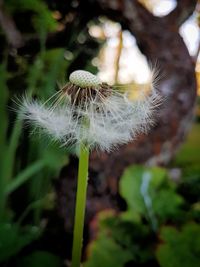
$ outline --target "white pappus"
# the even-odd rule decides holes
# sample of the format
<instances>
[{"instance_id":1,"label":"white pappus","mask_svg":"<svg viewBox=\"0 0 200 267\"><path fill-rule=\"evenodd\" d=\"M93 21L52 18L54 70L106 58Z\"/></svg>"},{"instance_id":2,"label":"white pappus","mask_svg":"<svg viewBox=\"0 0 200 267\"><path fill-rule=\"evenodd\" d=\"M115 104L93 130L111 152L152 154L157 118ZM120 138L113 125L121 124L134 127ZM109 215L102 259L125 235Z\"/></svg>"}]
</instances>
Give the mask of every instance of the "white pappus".
<instances>
[{"instance_id":1,"label":"white pappus","mask_svg":"<svg viewBox=\"0 0 200 267\"><path fill-rule=\"evenodd\" d=\"M58 140L62 146L80 145L82 143L86 144L91 149L99 149L105 151L109 151L115 148L120 144L124 144L136 138L138 134L146 132L153 123L153 113L161 102L161 98L154 88L154 75L152 75L150 90L146 95L141 91L140 96L136 99L131 99L130 95L131 91L126 91L113 88L105 83L102 83L98 77L86 71L78 70L72 73L69 78L69 83L48 100L44 103L24 97L20 105L20 117L29 123L34 125L36 129L46 133L51 136L54 140Z\"/></svg>"}]
</instances>

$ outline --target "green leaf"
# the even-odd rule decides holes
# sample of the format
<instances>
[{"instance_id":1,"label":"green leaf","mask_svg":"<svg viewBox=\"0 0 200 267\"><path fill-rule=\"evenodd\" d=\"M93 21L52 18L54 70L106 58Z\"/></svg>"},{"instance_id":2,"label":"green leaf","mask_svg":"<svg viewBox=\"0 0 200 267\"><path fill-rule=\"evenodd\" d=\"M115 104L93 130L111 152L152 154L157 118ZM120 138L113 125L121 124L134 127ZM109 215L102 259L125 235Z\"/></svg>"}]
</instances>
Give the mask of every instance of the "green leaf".
<instances>
[{"instance_id":1,"label":"green leaf","mask_svg":"<svg viewBox=\"0 0 200 267\"><path fill-rule=\"evenodd\" d=\"M7 183L11 180L14 168L15 162L16 151L18 146L20 136L22 129L22 122L19 120L17 118L13 127L11 135L7 146L7 150L5 151L4 158L5 163L3 168L2 169L2 175Z\"/></svg>"},{"instance_id":2,"label":"green leaf","mask_svg":"<svg viewBox=\"0 0 200 267\"><path fill-rule=\"evenodd\" d=\"M132 166L128 168L127 168L124 173L120 180L119 188L120 192L120 194L126 201L129 209L133 210L134 214L135 213L143 214L145 210L145 205L144 207L143 199L140 193L141 179L141 175L142 177L143 169L140 167L136 166Z\"/></svg>"},{"instance_id":3,"label":"green leaf","mask_svg":"<svg viewBox=\"0 0 200 267\"><path fill-rule=\"evenodd\" d=\"M8 185L6 189L6 194L10 194L11 193L28 180L34 175L38 172L42 170L47 164L48 163L44 160L39 160L30 165L25 169L18 174Z\"/></svg>"},{"instance_id":4,"label":"green leaf","mask_svg":"<svg viewBox=\"0 0 200 267\"><path fill-rule=\"evenodd\" d=\"M199 267L200 261L200 225L193 223L188 223L183 227L181 231L179 231L172 227L163 227L160 234L160 237L162 241L161 245L158 248L156 255L161 267Z\"/></svg>"},{"instance_id":5,"label":"green leaf","mask_svg":"<svg viewBox=\"0 0 200 267\"><path fill-rule=\"evenodd\" d=\"M4 150L6 143L6 137L8 122L7 106L9 94L6 82L7 77L6 68L5 64L1 64L0 67L0 95L1 93L0 102L0 117L1 121L0 126L0 151L4 151ZM3 158L0 154L0 163Z\"/></svg>"},{"instance_id":6,"label":"green leaf","mask_svg":"<svg viewBox=\"0 0 200 267\"><path fill-rule=\"evenodd\" d=\"M175 187L171 183L167 176L167 172L164 168L154 167L149 168L142 166L133 166L128 167L121 178L119 188L121 196L126 200L128 208L127 214L130 214L130 218L132 217L136 221L143 216L144 217L148 218L152 226L153 230L157 230L158 223L160 224L169 219L173 216L177 216L180 206L183 202L182 197L175 192Z\"/></svg>"},{"instance_id":7,"label":"green leaf","mask_svg":"<svg viewBox=\"0 0 200 267\"><path fill-rule=\"evenodd\" d=\"M121 247L113 240L103 233L101 233L98 238L91 246L91 255L90 255L88 260L84 265L84 267L112 267L110 266L119 267L123 267L125 263L126 263L132 259L132 255L130 251L126 250Z\"/></svg>"},{"instance_id":8,"label":"green leaf","mask_svg":"<svg viewBox=\"0 0 200 267\"><path fill-rule=\"evenodd\" d=\"M99 233L97 238L89 247L90 251L89 259L86 266L95 266L95 258L98 253L98 259L103 258L102 266L118 266L114 258L113 260L111 255L118 255L116 260L120 266L124 266L125 262L137 262L139 265L149 261L155 260L154 254L153 250L152 239L154 235L147 225L135 223L130 221L124 220L124 216L118 215L112 210L105 210L107 211L100 212L97 217L95 222L99 229ZM116 252L114 252L114 248L116 248ZM106 241L102 240L106 238Z\"/></svg>"},{"instance_id":9,"label":"green leaf","mask_svg":"<svg viewBox=\"0 0 200 267\"><path fill-rule=\"evenodd\" d=\"M143 195L142 192L142 185L143 187L145 177L149 178L149 182L148 191L154 189L158 188L165 179L166 175L166 170L156 167L150 168L146 168L142 166L140 166L134 165L127 168L124 173L120 180L120 188L119 188L121 196L126 200L129 209L134 213L139 214L141 215L146 214L146 208Z\"/></svg>"},{"instance_id":10,"label":"green leaf","mask_svg":"<svg viewBox=\"0 0 200 267\"><path fill-rule=\"evenodd\" d=\"M42 27L50 31L55 29L57 24L56 20L53 17L51 13L51 10L49 10L47 5L46 5L44 1L40 0L16 0L18 1L12 0L8 0L4 3L6 4L7 11L8 9L11 13L15 13L17 11L24 11L29 10L35 12L36 14L34 18L34 22L33 23L37 31L38 30L40 32ZM39 23L40 21L40 25Z\"/></svg>"},{"instance_id":11,"label":"green leaf","mask_svg":"<svg viewBox=\"0 0 200 267\"><path fill-rule=\"evenodd\" d=\"M7 137L6 139L8 124L8 120L7 107L8 99L9 95L8 90L6 83L7 75L6 68L6 64L1 64L0 67L0 118L0 221L4 215L5 198L4 189L6 185L6 178L4 175L4 170L7 169L8 171L9 167L10 169L9 162L6 161L5 156L5 152L7 148Z\"/></svg>"},{"instance_id":12,"label":"green leaf","mask_svg":"<svg viewBox=\"0 0 200 267\"><path fill-rule=\"evenodd\" d=\"M169 189L163 189L158 192L158 197L154 196L153 201L153 209L155 213L155 214L159 215L160 220L163 222L165 222L168 218L178 216L178 213L180 205L183 203L183 198L179 195L177 194L173 191Z\"/></svg>"},{"instance_id":13,"label":"green leaf","mask_svg":"<svg viewBox=\"0 0 200 267\"><path fill-rule=\"evenodd\" d=\"M64 55L64 50L59 48L60 49L54 49L41 52L43 53L38 54L32 66L29 67L29 71L27 77L28 91L33 91L39 95L40 99L44 99L45 101L51 96L55 93L55 89L56 83L57 81L66 82L66 69L69 63L65 60Z\"/></svg>"},{"instance_id":14,"label":"green leaf","mask_svg":"<svg viewBox=\"0 0 200 267\"><path fill-rule=\"evenodd\" d=\"M63 265L61 265L62 263L59 257L49 252L45 251L35 251L22 259L18 265L20 267L48 267L60 267Z\"/></svg>"},{"instance_id":15,"label":"green leaf","mask_svg":"<svg viewBox=\"0 0 200 267\"><path fill-rule=\"evenodd\" d=\"M40 233L39 229L35 227L31 227L21 228L16 224L0 224L0 262L7 260L11 257L16 255L22 249L29 244L34 240L38 238Z\"/></svg>"}]
</instances>

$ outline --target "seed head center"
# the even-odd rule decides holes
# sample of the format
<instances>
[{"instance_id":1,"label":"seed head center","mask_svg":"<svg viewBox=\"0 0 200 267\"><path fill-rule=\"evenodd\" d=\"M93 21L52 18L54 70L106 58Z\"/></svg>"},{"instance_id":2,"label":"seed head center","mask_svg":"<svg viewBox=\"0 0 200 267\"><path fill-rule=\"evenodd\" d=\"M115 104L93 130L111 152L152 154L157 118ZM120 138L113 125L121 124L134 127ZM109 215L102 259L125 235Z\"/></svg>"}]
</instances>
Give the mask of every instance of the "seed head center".
<instances>
[{"instance_id":1,"label":"seed head center","mask_svg":"<svg viewBox=\"0 0 200 267\"><path fill-rule=\"evenodd\" d=\"M73 84L79 87L84 88L91 88L98 87L101 83L100 79L95 75L87 71L79 70L72 72L69 77L69 81Z\"/></svg>"}]
</instances>

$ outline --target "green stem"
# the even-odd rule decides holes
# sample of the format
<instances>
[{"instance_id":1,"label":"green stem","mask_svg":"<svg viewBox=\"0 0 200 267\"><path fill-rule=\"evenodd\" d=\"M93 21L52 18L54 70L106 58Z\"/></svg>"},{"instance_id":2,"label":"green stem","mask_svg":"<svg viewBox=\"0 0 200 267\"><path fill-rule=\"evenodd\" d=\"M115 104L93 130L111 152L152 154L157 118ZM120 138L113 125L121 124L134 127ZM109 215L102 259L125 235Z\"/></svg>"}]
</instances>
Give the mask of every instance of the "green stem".
<instances>
[{"instance_id":1,"label":"green stem","mask_svg":"<svg viewBox=\"0 0 200 267\"><path fill-rule=\"evenodd\" d=\"M71 267L80 267L81 259L82 243L83 239L84 219L85 215L86 199L87 191L88 173L89 151L87 147L83 144L82 144L80 148L79 168L78 171L78 181L76 199L75 217L74 230L73 240L72 259L72 263Z\"/></svg>"}]
</instances>

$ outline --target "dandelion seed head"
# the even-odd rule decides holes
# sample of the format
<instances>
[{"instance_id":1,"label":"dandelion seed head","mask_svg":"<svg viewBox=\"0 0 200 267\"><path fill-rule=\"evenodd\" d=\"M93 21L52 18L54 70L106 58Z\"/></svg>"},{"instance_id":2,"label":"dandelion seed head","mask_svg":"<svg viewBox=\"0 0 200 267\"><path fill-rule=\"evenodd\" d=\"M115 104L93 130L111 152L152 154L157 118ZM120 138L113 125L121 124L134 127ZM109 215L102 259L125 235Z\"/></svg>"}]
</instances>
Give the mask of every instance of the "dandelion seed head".
<instances>
[{"instance_id":1,"label":"dandelion seed head","mask_svg":"<svg viewBox=\"0 0 200 267\"><path fill-rule=\"evenodd\" d=\"M99 78L91 73L87 71L79 70L72 72L69 77L69 81L73 84L82 88L93 87L98 87L99 84L101 84L101 82Z\"/></svg>"},{"instance_id":2,"label":"dandelion seed head","mask_svg":"<svg viewBox=\"0 0 200 267\"><path fill-rule=\"evenodd\" d=\"M35 100L29 100L26 96L23 100L20 109L21 117L26 120L29 124L33 124L35 128L50 135L54 141L57 140L61 143L61 146L80 145L82 143L86 144L91 149L99 149L105 151L111 151L120 145L125 144L136 138L139 134L147 132L154 122L154 113L161 102L161 98L154 87L154 81L152 77L151 90L144 94L137 99L133 99L129 98L129 94L123 90L121 91L113 88L106 84L101 82L95 75L85 71L78 70L72 73L69 78L70 82L56 94L44 103L39 102Z\"/></svg>"}]
</instances>

